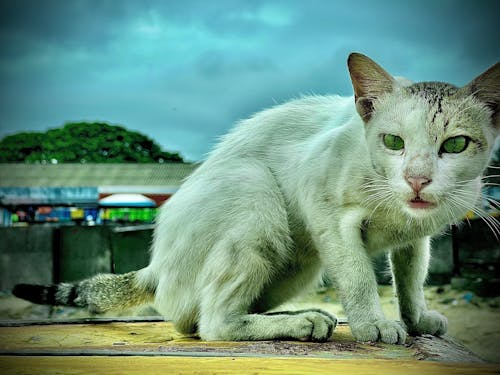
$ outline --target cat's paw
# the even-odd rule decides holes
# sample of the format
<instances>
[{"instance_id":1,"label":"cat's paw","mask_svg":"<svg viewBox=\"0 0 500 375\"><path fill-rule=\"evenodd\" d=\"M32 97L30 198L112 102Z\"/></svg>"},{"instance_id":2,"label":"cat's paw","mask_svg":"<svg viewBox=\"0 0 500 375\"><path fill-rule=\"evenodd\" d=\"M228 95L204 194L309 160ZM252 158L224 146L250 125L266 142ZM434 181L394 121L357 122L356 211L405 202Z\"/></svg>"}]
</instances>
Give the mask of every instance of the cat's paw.
<instances>
[{"instance_id":1,"label":"cat's paw","mask_svg":"<svg viewBox=\"0 0 500 375\"><path fill-rule=\"evenodd\" d=\"M322 311L306 311L298 314L294 316L296 319L293 329L293 337L301 341L306 341L325 342L330 338L337 323L337 317Z\"/></svg>"},{"instance_id":2,"label":"cat's paw","mask_svg":"<svg viewBox=\"0 0 500 375\"><path fill-rule=\"evenodd\" d=\"M437 336L440 336L446 333L448 329L448 321L446 317L436 311L426 311L421 314L419 321L415 324L416 323L406 323L408 330L411 335L416 335L429 334Z\"/></svg>"},{"instance_id":3,"label":"cat's paw","mask_svg":"<svg viewBox=\"0 0 500 375\"><path fill-rule=\"evenodd\" d=\"M368 322L351 325L351 330L356 340L362 342L370 342L379 341L391 344L404 344L406 339L407 334L403 327L397 321L383 320L372 322Z\"/></svg>"}]
</instances>

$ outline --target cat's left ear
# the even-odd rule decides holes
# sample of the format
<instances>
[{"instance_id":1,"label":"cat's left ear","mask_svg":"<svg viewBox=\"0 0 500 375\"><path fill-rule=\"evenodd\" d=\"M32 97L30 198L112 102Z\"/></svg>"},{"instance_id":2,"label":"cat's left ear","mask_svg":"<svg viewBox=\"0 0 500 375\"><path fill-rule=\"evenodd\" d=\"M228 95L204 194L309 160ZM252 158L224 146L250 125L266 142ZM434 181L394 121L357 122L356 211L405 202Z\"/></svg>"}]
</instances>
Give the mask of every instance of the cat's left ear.
<instances>
[{"instance_id":1,"label":"cat's left ear","mask_svg":"<svg viewBox=\"0 0 500 375\"><path fill-rule=\"evenodd\" d=\"M500 131L500 63L497 62L496 64L474 79L467 85L461 89L465 91L467 95L473 95L482 102L485 103L492 112L492 122L497 131Z\"/></svg>"},{"instance_id":2,"label":"cat's left ear","mask_svg":"<svg viewBox=\"0 0 500 375\"><path fill-rule=\"evenodd\" d=\"M356 109L361 117L366 123L371 117L374 109L373 102L383 94L391 92L395 82L394 78L375 62L363 54L357 53L351 53L348 58L348 67L355 94Z\"/></svg>"}]
</instances>

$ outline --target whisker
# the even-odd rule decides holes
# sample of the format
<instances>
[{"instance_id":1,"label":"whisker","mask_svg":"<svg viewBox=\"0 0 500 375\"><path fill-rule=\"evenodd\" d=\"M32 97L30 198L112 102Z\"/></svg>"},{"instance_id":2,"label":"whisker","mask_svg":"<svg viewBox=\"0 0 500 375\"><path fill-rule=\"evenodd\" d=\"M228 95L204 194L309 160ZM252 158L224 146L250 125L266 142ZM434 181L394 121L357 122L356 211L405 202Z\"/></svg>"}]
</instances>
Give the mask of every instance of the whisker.
<instances>
[{"instance_id":1,"label":"whisker","mask_svg":"<svg viewBox=\"0 0 500 375\"><path fill-rule=\"evenodd\" d=\"M471 211L483 221L489 228L497 240L499 240L500 232L500 223L493 217L487 213L483 210L477 207L468 207L467 202L462 198L457 195L453 196L449 196L449 200L460 206ZM462 191L458 193L464 193Z\"/></svg>"},{"instance_id":2,"label":"whisker","mask_svg":"<svg viewBox=\"0 0 500 375\"><path fill-rule=\"evenodd\" d=\"M477 212L473 211L488 227L491 231L497 241L499 241L500 229L500 224L490 216L488 215L484 216ZM469 224L470 226L470 221Z\"/></svg>"},{"instance_id":3,"label":"whisker","mask_svg":"<svg viewBox=\"0 0 500 375\"><path fill-rule=\"evenodd\" d=\"M489 228L497 240L498 242L499 238L498 235L500 235L500 225L495 219L488 215L481 215L481 213L474 211L473 211Z\"/></svg>"}]
</instances>

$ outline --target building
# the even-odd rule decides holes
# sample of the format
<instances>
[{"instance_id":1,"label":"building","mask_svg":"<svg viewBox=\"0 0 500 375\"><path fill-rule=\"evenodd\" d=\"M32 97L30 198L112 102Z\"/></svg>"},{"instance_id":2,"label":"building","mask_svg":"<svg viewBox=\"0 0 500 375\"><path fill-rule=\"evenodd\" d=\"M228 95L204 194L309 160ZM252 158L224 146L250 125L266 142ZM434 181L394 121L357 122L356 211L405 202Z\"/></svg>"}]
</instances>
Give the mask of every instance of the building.
<instances>
[{"instance_id":1,"label":"building","mask_svg":"<svg viewBox=\"0 0 500 375\"><path fill-rule=\"evenodd\" d=\"M98 221L104 217L105 220L112 220L113 210L119 219L127 219L126 213L133 213L138 220L142 218L151 219L155 209L177 191L184 179L196 169L198 164L175 163L153 164L39 164L5 163L0 165L0 224L6 226L13 222L82 221L80 220ZM144 206L131 202L100 204L101 200L115 194L129 194L125 197L139 194L151 203ZM146 213L145 208L152 209L149 215L138 215Z\"/></svg>"}]
</instances>

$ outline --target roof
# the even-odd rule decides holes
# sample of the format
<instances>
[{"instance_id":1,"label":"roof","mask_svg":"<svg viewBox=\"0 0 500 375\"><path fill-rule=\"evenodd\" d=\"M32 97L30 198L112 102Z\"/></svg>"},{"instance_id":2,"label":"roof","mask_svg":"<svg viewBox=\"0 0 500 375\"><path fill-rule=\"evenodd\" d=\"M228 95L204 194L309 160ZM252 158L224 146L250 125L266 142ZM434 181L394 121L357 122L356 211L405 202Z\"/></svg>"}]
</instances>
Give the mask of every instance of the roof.
<instances>
[{"instance_id":1,"label":"roof","mask_svg":"<svg viewBox=\"0 0 500 375\"><path fill-rule=\"evenodd\" d=\"M98 206L99 192L97 187L10 187L0 187L0 206L36 205L63 205L94 206Z\"/></svg>"},{"instance_id":2,"label":"roof","mask_svg":"<svg viewBox=\"0 0 500 375\"><path fill-rule=\"evenodd\" d=\"M179 187L185 178L195 170L199 164L174 163L152 164L117 164L113 163L103 164L92 163L80 164L34 164L12 163L0 163L0 187L91 187L124 186L170 187Z\"/></svg>"}]
</instances>

